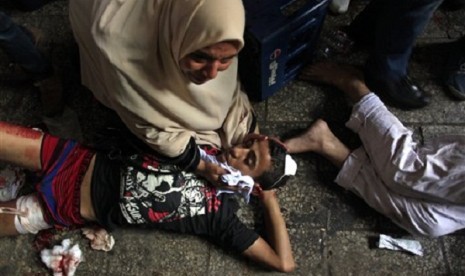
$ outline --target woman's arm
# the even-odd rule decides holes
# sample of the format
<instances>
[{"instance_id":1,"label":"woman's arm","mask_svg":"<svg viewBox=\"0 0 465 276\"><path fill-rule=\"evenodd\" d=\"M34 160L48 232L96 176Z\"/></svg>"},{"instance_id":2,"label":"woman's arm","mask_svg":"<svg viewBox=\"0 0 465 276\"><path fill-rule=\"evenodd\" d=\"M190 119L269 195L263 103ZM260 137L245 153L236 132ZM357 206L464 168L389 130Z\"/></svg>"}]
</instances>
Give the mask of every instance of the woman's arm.
<instances>
[{"instance_id":1,"label":"woman's arm","mask_svg":"<svg viewBox=\"0 0 465 276\"><path fill-rule=\"evenodd\" d=\"M259 197L264 209L265 228L267 232L267 241L260 237L247 249L242 253L247 257L253 260L264 264L276 270L283 272L292 272L295 268L295 263L285 222L282 216L275 191L261 191Z\"/></svg>"}]
</instances>

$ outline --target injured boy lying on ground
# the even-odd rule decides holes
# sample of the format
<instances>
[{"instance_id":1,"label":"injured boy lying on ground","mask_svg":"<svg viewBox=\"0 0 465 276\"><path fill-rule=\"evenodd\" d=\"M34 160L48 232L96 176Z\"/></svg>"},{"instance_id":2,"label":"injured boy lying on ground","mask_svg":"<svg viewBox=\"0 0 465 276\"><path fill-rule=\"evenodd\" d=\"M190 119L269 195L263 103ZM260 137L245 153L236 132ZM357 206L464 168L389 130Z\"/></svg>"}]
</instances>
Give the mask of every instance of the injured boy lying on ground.
<instances>
[{"instance_id":1,"label":"injured boy lying on ground","mask_svg":"<svg viewBox=\"0 0 465 276\"><path fill-rule=\"evenodd\" d=\"M49 228L79 228L95 222L109 231L117 227L131 226L160 229L203 236L208 238L220 246L236 251L253 260L276 270L287 272L294 270L295 264L286 227L274 188L281 187L296 170L295 163L286 152L286 148L276 139L256 134L249 134L242 144L221 152L210 148L205 152L216 157L218 162L229 166L230 171L237 170L253 179L252 194L257 196L263 207L267 240L263 239L253 230L245 226L236 216L237 204L227 191L248 188L239 186L221 187L221 191L193 173L181 171L174 166L161 164L145 154L135 153L126 156L120 152L104 153L79 144L74 141L61 139L32 129L0 122L0 160L38 172L41 180L36 185L36 192L0 204L1 209L9 212L0 213L0 236L6 236L33 233Z\"/></svg>"},{"instance_id":2,"label":"injured boy lying on ground","mask_svg":"<svg viewBox=\"0 0 465 276\"><path fill-rule=\"evenodd\" d=\"M440 136L422 145L413 140L412 134L386 107L383 103L364 83L362 73L352 67L330 63L319 63L305 69L302 78L334 86L343 91L354 104L351 116L345 125L359 135L363 146L352 151L333 134L325 121L317 120L306 132L285 142L289 153L314 152L322 155L340 169L336 183L363 198L367 204L389 218L398 225L413 234L435 237L452 233L465 227L465 135Z\"/></svg>"}]
</instances>

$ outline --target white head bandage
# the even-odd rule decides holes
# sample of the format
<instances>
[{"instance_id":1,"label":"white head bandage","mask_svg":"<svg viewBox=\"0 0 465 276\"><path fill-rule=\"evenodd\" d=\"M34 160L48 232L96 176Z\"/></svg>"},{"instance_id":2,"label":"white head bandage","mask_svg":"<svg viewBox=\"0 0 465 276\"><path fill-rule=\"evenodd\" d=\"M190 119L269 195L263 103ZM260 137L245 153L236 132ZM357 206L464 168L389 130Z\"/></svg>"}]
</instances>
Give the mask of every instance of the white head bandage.
<instances>
[{"instance_id":1,"label":"white head bandage","mask_svg":"<svg viewBox=\"0 0 465 276\"><path fill-rule=\"evenodd\" d=\"M269 187L271 188L275 187L284 177L289 176L293 176L296 174L297 168L297 164L293 158L288 154L286 154L285 159L284 170L283 174Z\"/></svg>"},{"instance_id":2,"label":"white head bandage","mask_svg":"<svg viewBox=\"0 0 465 276\"><path fill-rule=\"evenodd\" d=\"M297 164L293 158L288 154L286 154L285 163L285 168L284 175L289 176L293 176L296 174L297 168Z\"/></svg>"}]
</instances>

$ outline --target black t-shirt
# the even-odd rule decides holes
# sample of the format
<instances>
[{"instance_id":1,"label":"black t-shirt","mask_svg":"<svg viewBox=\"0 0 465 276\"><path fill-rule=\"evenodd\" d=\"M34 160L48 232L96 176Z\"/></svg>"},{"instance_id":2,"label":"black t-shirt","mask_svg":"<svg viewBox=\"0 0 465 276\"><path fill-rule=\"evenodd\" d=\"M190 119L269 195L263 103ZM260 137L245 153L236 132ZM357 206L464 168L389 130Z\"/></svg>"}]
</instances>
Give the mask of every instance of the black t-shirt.
<instances>
[{"instance_id":1,"label":"black t-shirt","mask_svg":"<svg viewBox=\"0 0 465 276\"><path fill-rule=\"evenodd\" d=\"M110 230L118 226L136 225L140 227L154 228L184 233L206 236L219 245L239 252L243 252L258 239L258 234L244 225L235 214L237 203L233 197L227 194L216 195L216 189L208 184L204 179L198 178L195 174L177 170L169 167L163 167L156 163L144 164L144 168L111 160L106 155L97 154L92 181L92 202L99 223Z\"/></svg>"}]
</instances>

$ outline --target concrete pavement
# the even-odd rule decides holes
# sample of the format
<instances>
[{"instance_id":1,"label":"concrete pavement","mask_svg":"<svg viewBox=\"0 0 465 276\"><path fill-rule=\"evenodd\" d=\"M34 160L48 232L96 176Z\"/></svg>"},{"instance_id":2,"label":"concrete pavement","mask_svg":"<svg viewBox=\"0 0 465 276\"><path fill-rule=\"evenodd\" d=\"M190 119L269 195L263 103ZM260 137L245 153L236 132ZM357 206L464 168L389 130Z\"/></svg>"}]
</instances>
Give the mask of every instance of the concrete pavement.
<instances>
[{"instance_id":1,"label":"concrete pavement","mask_svg":"<svg viewBox=\"0 0 465 276\"><path fill-rule=\"evenodd\" d=\"M338 171L322 158L313 154L296 155L299 168L297 176L279 192L280 201L290 234L297 264L296 275L465 275L465 233L459 233L436 239L412 237L388 220L371 209L354 195L339 188L332 182ZM57 242L69 236L79 243L86 260L78 267L77 275L276 275L232 253L223 250L200 238L158 231L118 230L115 234L116 244L113 250L107 253L93 251L86 240L82 238L79 231L55 233L53 240ZM419 40L411 61L411 73L433 96L433 101L427 108L411 111L391 110L405 123L414 130L416 137L421 141L442 133L465 133L465 103L453 100L443 86L440 77L446 54L440 43L448 42L465 34L465 11L451 12L438 11L426 31ZM354 148L358 143L357 138L343 126L350 110L341 94L334 89L300 81L295 81L264 102L254 104L259 117L259 122L263 132L285 135L307 127L317 118L325 118L338 136ZM67 1L59 0L37 11L25 13L12 10L7 10L17 22L41 28L50 40L51 54L65 80L66 102L78 114L86 140L91 139L92 130L104 124L106 116L96 104L89 92L79 84L76 51L67 16ZM0 275L48 275L48 271L39 260L39 253L33 248L34 240L32 236L0 238ZM40 123L41 109L37 92L31 86L11 87L0 83L0 120L27 125L36 125ZM401 252L377 249L374 244L380 233L419 239L424 248L424 256L420 257ZM347 14L327 17L322 38L343 24L348 24L366 2L353 0ZM260 216L254 212L255 206L244 206L239 212L242 219L250 226L261 226ZM362 65L367 53L356 52L345 55L334 55L330 57L338 61ZM0 52L0 73L7 70L8 59Z\"/></svg>"}]
</instances>

